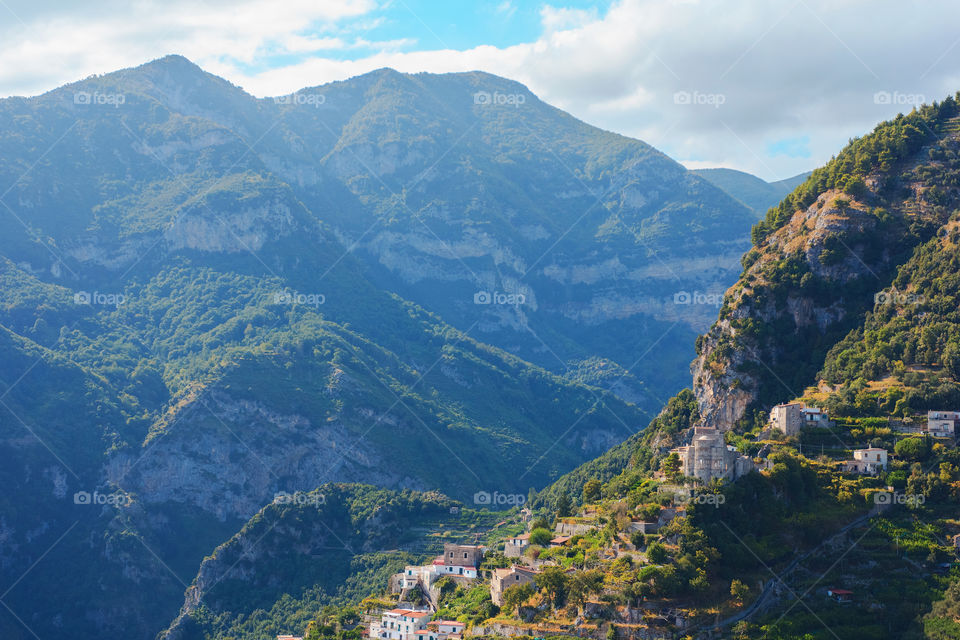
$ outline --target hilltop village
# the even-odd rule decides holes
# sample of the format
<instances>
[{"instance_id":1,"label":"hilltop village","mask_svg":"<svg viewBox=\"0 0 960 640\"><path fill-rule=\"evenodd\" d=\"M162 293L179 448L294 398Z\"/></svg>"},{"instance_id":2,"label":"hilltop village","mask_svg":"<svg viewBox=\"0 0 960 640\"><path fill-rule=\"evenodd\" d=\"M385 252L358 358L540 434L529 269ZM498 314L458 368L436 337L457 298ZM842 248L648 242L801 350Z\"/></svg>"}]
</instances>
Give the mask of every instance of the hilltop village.
<instances>
[{"instance_id":1,"label":"hilltop village","mask_svg":"<svg viewBox=\"0 0 960 640\"><path fill-rule=\"evenodd\" d=\"M467 637L519 636L540 637L591 637L597 640L696 637L710 629L750 629L751 621L785 594L784 587L761 572L723 581L713 574L722 554L708 543L701 526L732 508L730 491L751 476L772 480L813 470L824 493L837 492L813 512L847 525L818 541L822 546L856 525L898 507L922 505L925 496L909 485L916 476L918 452L954 452L960 412L939 410L905 421L832 419L827 411L798 401L775 406L750 438L695 425L683 432L687 442L663 449L653 473L617 477L605 484L591 479L584 485L579 507L564 504L555 510L514 508L479 542L447 541L429 562L407 566L391 577L382 595L368 598L352 632L356 637L385 640L460 640ZM843 582L811 585L823 606L875 608L863 581L849 571ZM927 562L907 567L913 573L920 567L934 575L952 570L960 542L960 521L945 520L946 538L932 541ZM960 472L949 464L941 467L941 478L960 488ZM761 510L771 505L737 506Z\"/></svg>"}]
</instances>

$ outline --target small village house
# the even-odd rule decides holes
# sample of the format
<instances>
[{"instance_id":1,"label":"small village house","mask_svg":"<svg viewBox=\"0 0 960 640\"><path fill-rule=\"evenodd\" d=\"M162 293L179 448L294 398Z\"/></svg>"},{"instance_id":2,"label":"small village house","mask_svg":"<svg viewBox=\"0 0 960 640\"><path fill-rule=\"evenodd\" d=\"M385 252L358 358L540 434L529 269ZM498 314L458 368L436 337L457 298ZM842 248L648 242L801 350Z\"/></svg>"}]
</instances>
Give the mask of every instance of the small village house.
<instances>
[{"instance_id":1,"label":"small village house","mask_svg":"<svg viewBox=\"0 0 960 640\"><path fill-rule=\"evenodd\" d=\"M444 545L444 551L442 555L436 557L430 565L421 566L409 565L404 568L403 572L393 575L389 583L391 593L401 593L419 586L425 591L429 591L433 584L441 577L448 576L458 580L472 580L479 577L479 566L483 560L484 551L483 547L470 545L460 545L448 543Z\"/></svg>"},{"instance_id":2,"label":"small village house","mask_svg":"<svg viewBox=\"0 0 960 640\"><path fill-rule=\"evenodd\" d=\"M841 463L844 472L853 473L875 475L881 471L887 469L888 461L888 453L884 448L871 447L869 448L853 450L853 460L846 460Z\"/></svg>"},{"instance_id":3,"label":"small village house","mask_svg":"<svg viewBox=\"0 0 960 640\"><path fill-rule=\"evenodd\" d=\"M795 402L775 406L771 409L769 422L773 428L788 436L797 435L804 427L817 426L831 426L827 411L816 407L807 407L801 403Z\"/></svg>"},{"instance_id":4,"label":"small village house","mask_svg":"<svg viewBox=\"0 0 960 640\"><path fill-rule=\"evenodd\" d=\"M514 566L514 567L495 569L492 576L490 590L493 603L499 606L503 603L502 597L505 589L512 586L534 583L537 573L536 571L528 568Z\"/></svg>"},{"instance_id":5,"label":"small village house","mask_svg":"<svg viewBox=\"0 0 960 640\"><path fill-rule=\"evenodd\" d=\"M954 438L957 432L957 428L960 423L960 412L948 411L929 411L927 417L927 432L932 436Z\"/></svg>"},{"instance_id":6,"label":"small village house","mask_svg":"<svg viewBox=\"0 0 960 640\"><path fill-rule=\"evenodd\" d=\"M483 547L471 545L461 545L446 543L444 547L444 553L436 558L433 563L434 569L438 576L448 575L469 578L478 578L478 569L483 559Z\"/></svg>"},{"instance_id":7,"label":"small village house","mask_svg":"<svg viewBox=\"0 0 960 640\"><path fill-rule=\"evenodd\" d=\"M457 635L462 634L465 628L465 624L461 622L453 620L441 620L428 623L428 627L436 626L438 632L442 637L447 638L453 635Z\"/></svg>"},{"instance_id":8,"label":"small village house","mask_svg":"<svg viewBox=\"0 0 960 640\"><path fill-rule=\"evenodd\" d=\"M433 614L428 611L405 609L394 609L382 613L380 621L372 623L369 632L369 637L384 640L414 640L416 632L426 629L427 624Z\"/></svg>"},{"instance_id":9,"label":"small village house","mask_svg":"<svg viewBox=\"0 0 960 640\"><path fill-rule=\"evenodd\" d=\"M529 546L530 533L525 533L520 535L509 538L505 541L504 555L509 558L518 557L522 556L524 552Z\"/></svg>"}]
</instances>

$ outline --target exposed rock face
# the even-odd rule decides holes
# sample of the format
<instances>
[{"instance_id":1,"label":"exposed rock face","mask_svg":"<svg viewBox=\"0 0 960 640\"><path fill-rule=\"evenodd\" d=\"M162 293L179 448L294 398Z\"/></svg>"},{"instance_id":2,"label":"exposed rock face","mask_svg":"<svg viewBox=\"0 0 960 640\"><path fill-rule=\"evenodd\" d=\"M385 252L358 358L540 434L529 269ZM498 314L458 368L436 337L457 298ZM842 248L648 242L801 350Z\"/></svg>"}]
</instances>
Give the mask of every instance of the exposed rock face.
<instances>
[{"instance_id":1,"label":"exposed rock face","mask_svg":"<svg viewBox=\"0 0 960 640\"><path fill-rule=\"evenodd\" d=\"M889 268L883 254L870 265L865 260L866 248L859 238L876 227L877 219L861 201L839 209L835 202L844 196L836 191L824 193L815 204L795 214L791 222L770 238L755 261L727 293L728 298L720 318L700 341L699 353L692 365L694 388L700 406L701 420L704 425L724 430L731 428L759 398L760 386L771 379L781 387L781 394L785 399L801 395L803 388L794 389L784 380L777 380L782 351L776 347L784 335L763 342L742 329L749 322L767 326L790 326L796 336L810 331L821 335L843 323L847 313L846 286L852 281L874 276L875 271L886 272ZM837 294L829 297L806 295L798 286L783 290L783 282L769 282L771 264L788 256L795 256L810 274L828 285ZM849 247L838 261L825 264L823 253L838 242ZM858 308L867 304L860 300Z\"/></svg>"},{"instance_id":2,"label":"exposed rock face","mask_svg":"<svg viewBox=\"0 0 960 640\"><path fill-rule=\"evenodd\" d=\"M275 240L290 233L295 223L290 207L282 201L274 201L223 213L219 213L208 207L198 207L177 217L162 235L166 248L171 251L186 249L215 252L259 251L267 241Z\"/></svg>"},{"instance_id":3,"label":"exposed rock face","mask_svg":"<svg viewBox=\"0 0 960 640\"><path fill-rule=\"evenodd\" d=\"M751 407L767 409L774 403L800 396L806 386L816 384L815 373L820 369L826 350L875 304L874 294L887 287L898 264L908 259L912 248L949 219L950 205L958 200L956 192L948 194L925 183L938 175L934 153L927 146L887 174L876 172L868 177L856 197L836 190L824 191L809 207L795 212L787 224L773 233L745 257L749 264L738 282L729 291L720 318L698 342L698 355L691 368L703 424L721 429L730 429ZM951 133L934 145L956 145L956 133Z\"/></svg>"},{"instance_id":4,"label":"exposed rock face","mask_svg":"<svg viewBox=\"0 0 960 640\"><path fill-rule=\"evenodd\" d=\"M198 398L173 417L170 426L147 441L137 457L124 456L110 463L111 481L139 495L145 504L172 502L194 505L224 520L229 518L246 520L282 492L309 491L327 482L364 482L388 486L410 486L410 481L389 471L390 467L370 445L337 422L314 426L305 417L277 412L258 402L233 398L220 390Z\"/></svg>"}]
</instances>

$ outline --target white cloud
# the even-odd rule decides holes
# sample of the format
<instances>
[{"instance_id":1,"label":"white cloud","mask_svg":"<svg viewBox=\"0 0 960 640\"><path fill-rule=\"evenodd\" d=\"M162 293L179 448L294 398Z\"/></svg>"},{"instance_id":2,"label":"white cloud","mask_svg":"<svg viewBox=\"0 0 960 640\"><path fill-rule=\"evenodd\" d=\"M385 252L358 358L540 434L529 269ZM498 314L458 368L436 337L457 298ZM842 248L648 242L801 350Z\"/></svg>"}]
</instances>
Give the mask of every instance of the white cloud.
<instances>
[{"instance_id":1,"label":"white cloud","mask_svg":"<svg viewBox=\"0 0 960 640\"><path fill-rule=\"evenodd\" d=\"M601 127L644 139L688 164L738 167L775 180L823 163L849 139L908 106L874 103L874 93L883 91L939 98L960 89L960 70L953 63L958 52L954 0L928 0L923 3L878 3L874 0L798 0L787 4L758 0L619 0L604 14L545 6L541 13L543 33L536 41L506 47L480 46L467 50L403 50L413 42L370 43L340 27L382 19L373 1L292 0L279 11L268 0L219 0L199 5L182 0L165 3L161 12L154 0L83 11L68 6L53 19L44 4L19 0L18 14L29 27L0 28L0 94L37 92L88 74L131 65L168 53L180 53L258 95L278 95L386 66L409 72L483 70L521 80L543 99ZM809 136L810 158L770 152L778 141ZM329 52L355 50L362 47L379 52L354 60L332 59ZM314 56L278 68L270 57L284 53ZM698 97L684 105L673 101L677 91ZM509 0L500 5L505 12L515 7Z\"/></svg>"},{"instance_id":2,"label":"white cloud","mask_svg":"<svg viewBox=\"0 0 960 640\"><path fill-rule=\"evenodd\" d=\"M510 0L505 0L496 6L496 13L500 15L504 19L508 19L514 16L517 10L517 6Z\"/></svg>"}]
</instances>

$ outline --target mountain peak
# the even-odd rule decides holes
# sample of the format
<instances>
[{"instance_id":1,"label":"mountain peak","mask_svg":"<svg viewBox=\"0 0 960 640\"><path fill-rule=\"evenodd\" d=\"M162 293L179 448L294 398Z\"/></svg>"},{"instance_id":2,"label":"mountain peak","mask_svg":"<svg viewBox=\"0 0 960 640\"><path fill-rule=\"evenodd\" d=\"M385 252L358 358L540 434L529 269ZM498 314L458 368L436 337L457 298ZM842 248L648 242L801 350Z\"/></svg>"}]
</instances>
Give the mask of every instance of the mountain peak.
<instances>
[{"instance_id":1,"label":"mountain peak","mask_svg":"<svg viewBox=\"0 0 960 640\"><path fill-rule=\"evenodd\" d=\"M159 69L174 72L193 72L206 73L202 68L184 56L177 54L169 54L134 68L144 70Z\"/></svg>"}]
</instances>

